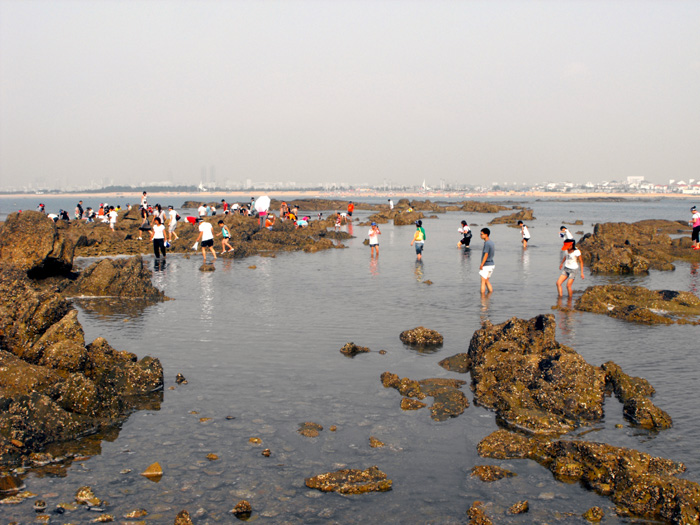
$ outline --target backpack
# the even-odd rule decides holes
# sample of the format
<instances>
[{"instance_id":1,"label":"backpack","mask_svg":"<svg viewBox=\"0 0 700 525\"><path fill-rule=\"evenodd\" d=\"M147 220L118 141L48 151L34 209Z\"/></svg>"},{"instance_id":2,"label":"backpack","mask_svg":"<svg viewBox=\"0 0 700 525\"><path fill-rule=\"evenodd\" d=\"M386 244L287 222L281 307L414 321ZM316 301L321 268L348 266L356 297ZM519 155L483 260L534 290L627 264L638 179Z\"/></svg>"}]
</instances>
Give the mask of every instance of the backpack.
<instances>
[{"instance_id":1,"label":"backpack","mask_svg":"<svg viewBox=\"0 0 700 525\"><path fill-rule=\"evenodd\" d=\"M181 217L180 215L176 213L176 221L178 221L182 218Z\"/></svg>"}]
</instances>

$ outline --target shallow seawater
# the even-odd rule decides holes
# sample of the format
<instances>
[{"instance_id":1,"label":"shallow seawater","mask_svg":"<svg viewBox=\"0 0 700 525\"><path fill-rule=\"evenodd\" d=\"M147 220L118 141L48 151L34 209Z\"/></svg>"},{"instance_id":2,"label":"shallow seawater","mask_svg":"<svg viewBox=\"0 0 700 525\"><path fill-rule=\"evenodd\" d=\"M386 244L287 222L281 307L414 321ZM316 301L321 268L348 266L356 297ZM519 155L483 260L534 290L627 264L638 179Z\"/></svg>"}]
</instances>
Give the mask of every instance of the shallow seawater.
<instances>
[{"instance_id":1,"label":"shallow seawater","mask_svg":"<svg viewBox=\"0 0 700 525\"><path fill-rule=\"evenodd\" d=\"M478 458L476 444L497 428L493 412L471 405L460 417L439 423L432 420L427 409L402 412L398 391L383 388L379 375L386 370L411 379L445 377L469 380L469 376L446 371L436 364L444 358L467 349L472 334L486 318L497 324L515 316L528 319L542 313L556 313L558 338L596 365L613 359L629 374L647 378L657 390L655 402L673 417L674 428L655 434L632 427L622 418L622 407L614 397L606 401L606 416L584 439L606 442L685 462L688 480L700 481L700 416L694 392L700 375L697 354L698 326L640 326L593 314L554 310L561 242L557 232L563 221L583 220L584 226L570 226L571 231L592 231L593 222L654 218L685 219L685 202L584 203L530 201L537 220L529 222L532 240L526 251L521 248L519 230L500 225L491 228L496 250L492 297L480 298L478 268L482 243L476 234L469 253L457 249L459 221L463 218L481 228L495 215L446 213L424 221L428 237L422 264L409 245L414 228L381 224L380 257L373 260L363 243L368 227L354 226L346 248L312 254L296 253L236 260L216 260L216 272L200 272L201 256L169 255L165 269L154 273L153 282L174 300L141 309L125 304L97 305L81 303L80 316L88 341L102 335L117 349L158 357L164 366L166 385L160 409L134 412L117 435L101 443L101 452L69 467L65 477L28 476L27 488L47 501L49 508L72 499L79 486L90 485L98 497L109 501L107 512L119 517L139 507L148 510L150 523L171 523L179 510L188 509L198 524L235 521L228 512L241 498L250 501L257 523L466 523L466 511L474 500L485 501L487 513L498 523L577 523L584 511L595 504L606 510L606 523L636 521L615 516L613 503L578 486L556 482L547 470L530 460L500 461ZM304 487L304 478L340 468L366 468L375 464L394 481L391 492L352 496L321 493ZM700 269L687 263L678 263L676 271L631 277L587 277L573 286L579 292L589 285L613 282L699 292ZM400 343L399 332L422 325L444 334L445 346L432 353L420 353ZM519 474L488 485L468 475L473 465L496 463ZM3 521L31 521L33 513L30 500L17 506L0 506ZM87 522L97 514L81 509L54 517L52 523ZM305 438L296 431L307 420L325 427L318 438ZM349 359L339 349L350 340L373 351ZM157 460L165 472L157 484L138 474ZM525 498L530 502L529 514L509 517L507 507ZM369 448L370 435L386 443L385 448ZM188 385L175 385L178 372L187 377ZM262 445L250 444L250 437L260 437ZM269 458L260 454L265 447L273 452ZM211 452L220 458L212 462L205 457ZM469 386L462 387L472 402Z\"/></svg>"}]
</instances>

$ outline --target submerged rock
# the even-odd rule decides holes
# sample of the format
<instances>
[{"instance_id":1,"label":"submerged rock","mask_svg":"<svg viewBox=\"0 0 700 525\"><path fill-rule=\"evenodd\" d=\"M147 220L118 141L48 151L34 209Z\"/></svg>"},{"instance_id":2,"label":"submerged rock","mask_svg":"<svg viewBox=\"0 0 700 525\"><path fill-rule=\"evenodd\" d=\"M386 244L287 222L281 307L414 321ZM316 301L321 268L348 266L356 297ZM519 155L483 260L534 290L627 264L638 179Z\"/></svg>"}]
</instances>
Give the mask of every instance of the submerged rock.
<instances>
[{"instance_id":1,"label":"submerged rock","mask_svg":"<svg viewBox=\"0 0 700 525\"><path fill-rule=\"evenodd\" d=\"M230 512L240 519L246 519L250 517L252 513L252 507L250 503L246 500L240 500Z\"/></svg>"},{"instance_id":2,"label":"submerged rock","mask_svg":"<svg viewBox=\"0 0 700 525\"><path fill-rule=\"evenodd\" d=\"M472 468L471 473L472 477L477 477L484 482L493 482L504 478L517 476L515 473L494 465L480 465Z\"/></svg>"},{"instance_id":3,"label":"submerged rock","mask_svg":"<svg viewBox=\"0 0 700 525\"><path fill-rule=\"evenodd\" d=\"M305 422L300 425L298 432L302 435L306 437L317 437L323 429L322 425L312 422Z\"/></svg>"},{"instance_id":4,"label":"submerged rock","mask_svg":"<svg viewBox=\"0 0 700 525\"><path fill-rule=\"evenodd\" d=\"M601 443L578 441L548 440L541 437L530 438L505 430L497 430L478 444L478 453L485 457L501 459L532 459L550 470L556 478L567 483L578 482L601 495L609 497L622 512L641 517L681 524L697 523L700 515L700 485L691 481L675 477L686 470L683 464L630 449Z\"/></svg>"},{"instance_id":5,"label":"submerged rock","mask_svg":"<svg viewBox=\"0 0 700 525\"><path fill-rule=\"evenodd\" d=\"M599 507L592 507L586 511L582 516L585 519L590 522L595 523L602 521L604 517L604 511Z\"/></svg>"},{"instance_id":6,"label":"submerged rock","mask_svg":"<svg viewBox=\"0 0 700 525\"><path fill-rule=\"evenodd\" d=\"M483 508L483 503L480 501L475 501L469 509L468 508L467 514L470 520L470 525L493 525L493 523L488 517L485 512Z\"/></svg>"},{"instance_id":7,"label":"submerged rock","mask_svg":"<svg viewBox=\"0 0 700 525\"><path fill-rule=\"evenodd\" d=\"M700 298L689 292L665 290L649 290L640 286L614 285L591 286L587 288L576 303L576 310L602 314L627 321L645 324L671 324L679 321L675 318L686 320L693 317L697 319L700 314Z\"/></svg>"},{"instance_id":8,"label":"submerged rock","mask_svg":"<svg viewBox=\"0 0 700 525\"><path fill-rule=\"evenodd\" d=\"M443 421L449 418L460 416L469 405L468 399L459 388L467 382L461 380L440 378L426 379L417 381L406 378L399 379L397 375L385 371L381 376L382 385L388 388L395 388L403 397L401 404L402 410L416 410L427 405L417 400L430 396L434 398L433 404L430 408L431 418L436 421Z\"/></svg>"},{"instance_id":9,"label":"submerged rock","mask_svg":"<svg viewBox=\"0 0 700 525\"><path fill-rule=\"evenodd\" d=\"M177 515L174 521L174 525L192 525L192 522L191 517L188 511L186 510L181 510Z\"/></svg>"},{"instance_id":10,"label":"submerged rock","mask_svg":"<svg viewBox=\"0 0 700 525\"><path fill-rule=\"evenodd\" d=\"M401 332L400 339L403 343L416 347L423 348L427 348L439 346L443 345L443 337L439 332L420 326L419 327Z\"/></svg>"},{"instance_id":11,"label":"submerged rock","mask_svg":"<svg viewBox=\"0 0 700 525\"><path fill-rule=\"evenodd\" d=\"M518 221L530 221L535 220L532 209L524 208L519 211L509 215L502 216L496 217L488 223L491 225L496 224L517 224Z\"/></svg>"},{"instance_id":12,"label":"submerged rock","mask_svg":"<svg viewBox=\"0 0 700 525\"><path fill-rule=\"evenodd\" d=\"M366 353L370 352L370 348L358 346L351 342L347 343L340 349L340 353L348 357L353 357L360 353Z\"/></svg>"},{"instance_id":13,"label":"submerged rock","mask_svg":"<svg viewBox=\"0 0 700 525\"><path fill-rule=\"evenodd\" d=\"M508 510L509 514L520 514L525 513L529 511L529 504L527 500L517 502L511 506Z\"/></svg>"},{"instance_id":14,"label":"submerged rock","mask_svg":"<svg viewBox=\"0 0 700 525\"><path fill-rule=\"evenodd\" d=\"M442 360L438 364L442 367L449 371L452 371L460 373L467 373L471 367L471 359L467 353L460 353Z\"/></svg>"},{"instance_id":15,"label":"submerged rock","mask_svg":"<svg viewBox=\"0 0 700 525\"><path fill-rule=\"evenodd\" d=\"M370 492L382 492L391 490L393 484L392 480L387 479L387 475L376 466L372 466L365 470L351 469L343 469L333 472L322 474L305 479L305 483L307 487L319 490L323 492L336 492L344 494L360 494Z\"/></svg>"}]
</instances>

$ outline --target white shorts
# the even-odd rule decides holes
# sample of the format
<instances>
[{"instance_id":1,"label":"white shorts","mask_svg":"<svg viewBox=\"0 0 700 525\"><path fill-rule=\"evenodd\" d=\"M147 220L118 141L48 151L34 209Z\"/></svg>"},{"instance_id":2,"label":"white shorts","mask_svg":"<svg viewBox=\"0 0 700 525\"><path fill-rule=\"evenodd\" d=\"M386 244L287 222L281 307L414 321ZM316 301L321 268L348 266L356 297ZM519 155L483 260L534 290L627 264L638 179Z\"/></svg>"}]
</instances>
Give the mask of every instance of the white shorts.
<instances>
[{"instance_id":1,"label":"white shorts","mask_svg":"<svg viewBox=\"0 0 700 525\"><path fill-rule=\"evenodd\" d=\"M171 224L169 226L169 231L171 234L175 230L177 226L177 222L171 222Z\"/></svg>"},{"instance_id":2,"label":"white shorts","mask_svg":"<svg viewBox=\"0 0 700 525\"><path fill-rule=\"evenodd\" d=\"M491 265L489 266L485 266L479 271L479 275L483 278L485 279L489 279L495 267L495 265Z\"/></svg>"}]
</instances>

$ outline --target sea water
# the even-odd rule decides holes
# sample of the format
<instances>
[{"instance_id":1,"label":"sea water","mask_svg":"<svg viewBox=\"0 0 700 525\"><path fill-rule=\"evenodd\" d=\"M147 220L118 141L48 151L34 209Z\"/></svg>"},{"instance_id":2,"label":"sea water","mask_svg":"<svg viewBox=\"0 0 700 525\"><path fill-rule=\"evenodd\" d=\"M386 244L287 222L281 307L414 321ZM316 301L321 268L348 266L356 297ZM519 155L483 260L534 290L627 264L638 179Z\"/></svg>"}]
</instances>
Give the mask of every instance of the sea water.
<instances>
[{"instance_id":1,"label":"sea water","mask_svg":"<svg viewBox=\"0 0 700 525\"><path fill-rule=\"evenodd\" d=\"M354 237L342 247L313 254L289 253L235 260L218 258L215 272L200 272L201 253L169 254L166 265L154 272L153 283L174 300L141 309L82 303L78 313L88 341L102 335L117 349L159 358L165 370L165 388L160 409L134 412L118 432L58 475L28 475L26 488L46 500L49 508L73 500L77 488L89 484L117 518L137 508L147 509L151 523L172 523L176 513L186 508L198 523L231 523L229 511L242 498L253 504L253 519L261 523L466 523L466 511L475 499L487 503L486 511L499 523L578 522L580 514L595 504L605 509L607 523L636 521L615 516L612 502L581 487L556 482L548 470L529 460L500 461L478 457L475 446L498 427L493 412L474 405L468 384L462 388L472 404L461 416L441 422L432 421L428 410L401 411L399 392L382 386L380 376L385 370L415 380L436 377L470 380L469 375L445 371L437 362L468 348L470 338L486 319L494 323L551 313L557 316L557 340L576 349L593 366L613 359L627 374L647 378L657 391L654 402L673 417L674 427L657 434L636 428L623 419L621 404L613 397L606 400L604 420L567 437L591 440L632 448L687 464L686 478L700 482L700 417L694 389L698 383L697 326L643 326L589 313L556 311L552 306L569 306L566 296L559 302L555 286L561 254L560 225L582 220L583 226L568 226L577 239L597 222L687 218L685 201L575 202L528 200L537 220L527 221L532 238L526 250L521 247L519 229L498 225L490 227L496 248L492 296L480 297L478 272L482 244L477 232L498 214L445 213L424 220L427 238L421 263L410 245L414 227L380 223L380 256L373 259L364 243L369 227L356 225L369 214L361 210L347 229ZM306 477L343 468L363 469L376 464L394 482L391 492L349 496L320 492L304 487ZM592 284L622 283L699 293L699 265L677 262L675 271L638 276L591 276L574 283L576 294ZM420 352L400 343L399 332L421 325L443 333L445 344L435 352ZM470 475L471 468L483 464L496 464L517 473L515 477L487 484ZM0 506L3 521L29 522L34 516L30 500L22 504ZM458 249L460 220L467 219L475 233L470 251ZM81 509L54 517L55 522L88 522L96 513ZM156 460L165 472L158 484L138 474ZM306 438L296 431L307 420L324 426L318 438ZM351 359L338 352L347 341L372 349ZM522 516L507 516L506 509L516 501L528 499L531 512ZM369 447L370 435L387 444L382 448ZM175 385L178 372L187 377L187 385ZM94 260L82 259L76 262L83 267ZM260 454L269 447L271 457Z\"/></svg>"}]
</instances>

